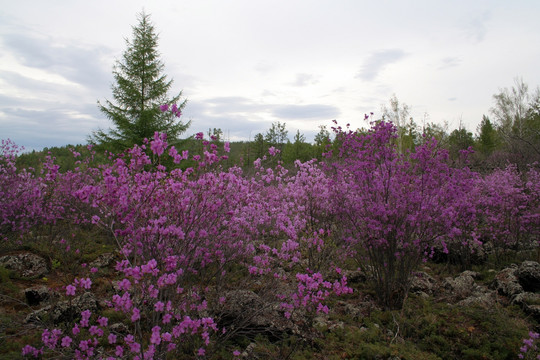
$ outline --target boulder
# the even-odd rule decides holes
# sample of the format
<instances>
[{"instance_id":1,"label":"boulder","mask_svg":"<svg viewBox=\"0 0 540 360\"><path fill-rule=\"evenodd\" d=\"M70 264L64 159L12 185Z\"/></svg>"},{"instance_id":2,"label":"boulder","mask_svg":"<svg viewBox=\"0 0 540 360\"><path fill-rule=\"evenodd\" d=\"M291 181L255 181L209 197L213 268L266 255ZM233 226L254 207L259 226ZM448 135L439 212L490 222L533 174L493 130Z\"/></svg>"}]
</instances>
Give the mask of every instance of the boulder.
<instances>
[{"instance_id":1,"label":"boulder","mask_svg":"<svg viewBox=\"0 0 540 360\"><path fill-rule=\"evenodd\" d=\"M460 299L464 299L471 296L476 288L475 279L478 275L478 273L471 271L464 271L453 279L449 277L445 278L441 286L448 291L454 297Z\"/></svg>"},{"instance_id":2,"label":"boulder","mask_svg":"<svg viewBox=\"0 0 540 360\"><path fill-rule=\"evenodd\" d=\"M24 290L26 300L29 306L33 306L38 305L43 302L49 301L58 296L55 292L51 290L46 286L33 286L35 287L28 288Z\"/></svg>"},{"instance_id":3,"label":"boulder","mask_svg":"<svg viewBox=\"0 0 540 360\"><path fill-rule=\"evenodd\" d=\"M48 273L47 263L46 259L33 253L26 252L12 255L7 255L0 257L0 266L13 271L23 278L38 278L43 276Z\"/></svg>"},{"instance_id":4,"label":"boulder","mask_svg":"<svg viewBox=\"0 0 540 360\"><path fill-rule=\"evenodd\" d=\"M457 306L481 306L487 308L493 306L495 302L495 292L488 289L486 286L478 285L475 281L479 276L479 274L472 271L464 271L453 279L451 278L446 278L443 282L442 287L449 292L450 297L458 301Z\"/></svg>"},{"instance_id":5,"label":"boulder","mask_svg":"<svg viewBox=\"0 0 540 360\"><path fill-rule=\"evenodd\" d=\"M435 279L425 272L421 271L422 272L417 272L413 275L411 279L410 290L412 293L421 294L427 294L431 295L436 287L436 283Z\"/></svg>"},{"instance_id":6,"label":"boulder","mask_svg":"<svg viewBox=\"0 0 540 360\"><path fill-rule=\"evenodd\" d=\"M513 297L512 302L513 303L521 306L524 307L527 305L531 305L540 304L540 294L536 293L528 292L523 292Z\"/></svg>"},{"instance_id":7,"label":"boulder","mask_svg":"<svg viewBox=\"0 0 540 360\"><path fill-rule=\"evenodd\" d=\"M511 298L525 291L524 290L517 277L516 274L518 268L516 264L512 264L511 266L502 270L496 275L494 281L490 284L490 288L496 290L500 294Z\"/></svg>"},{"instance_id":8,"label":"boulder","mask_svg":"<svg viewBox=\"0 0 540 360\"><path fill-rule=\"evenodd\" d=\"M471 295L462 300L457 303L458 306L480 306L484 308L488 308L493 307L496 302L496 297L494 291L489 291L486 287L478 286Z\"/></svg>"},{"instance_id":9,"label":"boulder","mask_svg":"<svg viewBox=\"0 0 540 360\"><path fill-rule=\"evenodd\" d=\"M518 268L515 274L517 277L520 284L525 291L531 292L535 292L540 290L540 263L533 261L524 261Z\"/></svg>"},{"instance_id":10,"label":"boulder","mask_svg":"<svg viewBox=\"0 0 540 360\"><path fill-rule=\"evenodd\" d=\"M33 312L28 315L25 320L26 323L41 322L46 316L55 324L59 324L65 322L69 322L75 319L79 318L81 312L85 310L89 310L94 313L98 308L98 303L95 295L89 292L87 292L69 301L62 301L53 305L49 305Z\"/></svg>"}]
</instances>

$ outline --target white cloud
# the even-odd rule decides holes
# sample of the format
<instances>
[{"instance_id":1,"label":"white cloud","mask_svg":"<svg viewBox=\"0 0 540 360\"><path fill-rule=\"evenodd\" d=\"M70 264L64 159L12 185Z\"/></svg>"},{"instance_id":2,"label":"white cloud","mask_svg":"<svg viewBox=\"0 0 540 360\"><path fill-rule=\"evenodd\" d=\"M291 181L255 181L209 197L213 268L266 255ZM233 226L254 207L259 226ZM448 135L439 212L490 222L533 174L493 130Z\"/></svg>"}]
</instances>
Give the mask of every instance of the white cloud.
<instances>
[{"instance_id":1,"label":"white cloud","mask_svg":"<svg viewBox=\"0 0 540 360\"><path fill-rule=\"evenodd\" d=\"M360 71L356 76L356 77L366 81L372 81L376 79L381 72L385 70L388 66L397 62L406 57L407 53L401 49L384 49L386 50L381 50L371 53L364 62Z\"/></svg>"}]
</instances>

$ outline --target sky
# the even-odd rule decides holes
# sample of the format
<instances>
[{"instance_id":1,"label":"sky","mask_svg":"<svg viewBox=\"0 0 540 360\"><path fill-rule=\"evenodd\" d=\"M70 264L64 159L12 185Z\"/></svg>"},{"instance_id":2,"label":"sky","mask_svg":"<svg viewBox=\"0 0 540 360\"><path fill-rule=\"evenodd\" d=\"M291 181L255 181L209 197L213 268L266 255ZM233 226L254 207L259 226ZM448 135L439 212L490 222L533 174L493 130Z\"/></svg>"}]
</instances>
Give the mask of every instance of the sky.
<instances>
[{"instance_id":1,"label":"sky","mask_svg":"<svg viewBox=\"0 0 540 360\"><path fill-rule=\"evenodd\" d=\"M98 109L97 101L112 100L113 66L120 59L141 10L149 14L159 36L159 49L167 77L174 80L170 95L181 91L188 102L181 119L193 121L185 136L213 128L221 128L227 141L252 140L256 134L266 132L274 122L285 122L291 141L298 129L311 142L322 124L331 127L333 118L343 125L350 123L353 128L370 126L364 119L364 113L374 112L377 119L393 95L411 108L410 114L419 126L425 123L447 124L450 131L461 125L474 133L484 114L489 115L495 93L513 86L516 78L521 78L533 89L540 84L540 0L375 1L353 0L153 0L100 0L86 1L64 0L0 0L0 139L10 139L27 150L40 150L47 147L86 143L91 132L113 126Z\"/></svg>"}]
</instances>

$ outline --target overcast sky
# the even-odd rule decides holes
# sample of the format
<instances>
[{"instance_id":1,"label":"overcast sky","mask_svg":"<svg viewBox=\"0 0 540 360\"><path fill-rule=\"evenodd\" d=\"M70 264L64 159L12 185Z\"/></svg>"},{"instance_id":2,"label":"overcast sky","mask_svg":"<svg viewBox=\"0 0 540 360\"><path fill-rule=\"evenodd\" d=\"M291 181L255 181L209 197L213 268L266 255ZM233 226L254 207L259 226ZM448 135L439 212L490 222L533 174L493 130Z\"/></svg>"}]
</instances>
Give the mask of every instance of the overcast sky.
<instances>
[{"instance_id":1,"label":"overcast sky","mask_svg":"<svg viewBox=\"0 0 540 360\"><path fill-rule=\"evenodd\" d=\"M377 115L393 94L412 108L411 115L420 126L424 120L441 124L448 122L451 131L461 122L474 133L479 122L493 104L492 96L502 88L514 86L514 78L521 77L532 89L540 84L540 1L486 1L464 0L451 1L275 0L186 0L162 1L108 0L78 1L69 0L29 1L0 0L0 139L9 138L28 149L84 143L91 132L111 125L96 107L97 100L111 99L112 67L126 48L125 39L132 37L132 26L137 25L137 14L144 9L151 17L159 36L159 49L167 76L174 80L172 92L182 91L188 102L183 119L193 121L188 134L220 127L230 140L247 140L268 129L273 121L286 122L290 140L298 128L310 141L320 125L330 125L332 119L358 127L367 126L363 119L365 113L372 111Z\"/></svg>"}]
</instances>

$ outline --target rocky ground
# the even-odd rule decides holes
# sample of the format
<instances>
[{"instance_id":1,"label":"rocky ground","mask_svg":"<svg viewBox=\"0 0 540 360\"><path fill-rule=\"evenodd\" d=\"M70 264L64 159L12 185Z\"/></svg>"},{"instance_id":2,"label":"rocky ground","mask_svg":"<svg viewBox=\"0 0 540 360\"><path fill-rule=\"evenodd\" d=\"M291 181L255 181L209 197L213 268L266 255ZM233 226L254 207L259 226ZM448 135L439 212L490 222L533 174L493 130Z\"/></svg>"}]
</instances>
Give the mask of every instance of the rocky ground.
<instances>
[{"instance_id":1,"label":"rocky ground","mask_svg":"<svg viewBox=\"0 0 540 360\"><path fill-rule=\"evenodd\" d=\"M279 308L279 303L270 301L254 289L233 290L224 295L231 301L217 312L221 325L237 327L237 332L222 346L241 347L243 359L283 358L313 358L438 359L443 358L496 359L515 358L529 330L536 330L540 320L540 263L527 260L505 266L498 270L482 268L480 272L468 270L458 273L445 272L440 264L429 264L414 275L410 293L403 310L391 312L380 309L375 303L368 285L370 279L359 270L347 272L350 285L355 289L355 294L333 300L329 315L317 315L310 325L314 331L307 331L299 313L293 321L286 320ZM97 313L106 308L105 299L88 291L68 302L59 294L65 275L45 258L32 252L21 251L0 256L0 350L0 358L19 358L21 346L39 337L39 331L43 326L58 325L73 318L85 308ZM104 253L88 265L105 269L114 266L114 253ZM119 322L110 325L120 334L125 324ZM103 286L113 286L104 275ZM494 342L482 350L482 342Z\"/></svg>"}]
</instances>

